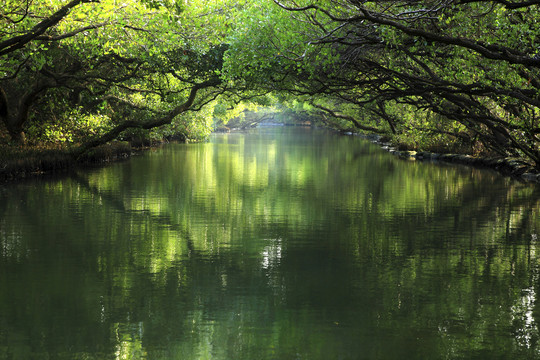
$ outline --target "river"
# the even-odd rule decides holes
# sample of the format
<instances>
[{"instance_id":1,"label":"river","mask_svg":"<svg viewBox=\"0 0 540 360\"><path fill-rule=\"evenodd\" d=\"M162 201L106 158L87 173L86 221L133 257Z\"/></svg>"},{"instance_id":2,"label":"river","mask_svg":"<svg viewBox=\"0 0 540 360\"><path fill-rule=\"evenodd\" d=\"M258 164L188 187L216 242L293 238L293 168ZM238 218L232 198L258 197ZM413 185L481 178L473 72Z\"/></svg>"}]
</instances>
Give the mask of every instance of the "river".
<instances>
[{"instance_id":1,"label":"river","mask_svg":"<svg viewBox=\"0 0 540 360\"><path fill-rule=\"evenodd\" d=\"M310 359L483 359L540 358L540 255L537 251L540 228L540 186L521 183L487 170L437 163L424 163L400 160L365 140L312 129L276 127L245 133L215 134L207 144L170 144L124 161L99 168L77 170L71 174L0 185L0 359Z\"/></svg>"}]
</instances>

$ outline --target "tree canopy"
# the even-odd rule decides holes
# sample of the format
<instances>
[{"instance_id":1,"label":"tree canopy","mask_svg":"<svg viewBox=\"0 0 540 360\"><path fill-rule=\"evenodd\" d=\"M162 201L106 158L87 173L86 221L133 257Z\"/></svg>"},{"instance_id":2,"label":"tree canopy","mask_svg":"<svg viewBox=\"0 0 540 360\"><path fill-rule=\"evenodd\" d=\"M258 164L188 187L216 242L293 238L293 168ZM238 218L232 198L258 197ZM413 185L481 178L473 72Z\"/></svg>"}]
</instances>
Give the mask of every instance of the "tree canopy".
<instances>
[{"instance_id":1,"label":"tree canopy","mask_svg":"<svg viewBox=\"0 0 540 360\"><path fill-rule=\"evenodd\" d=\"M43 133L42 125L61 126L63 121L67 121L65 132L78 130L95 136L85 143L83 149L117 138L125 130L131 128L148 129L171 123L178 115L199 109L225 91L220 76L222 58L226 47L220 40L220 27L207 28L203 25L216 17L226 4L216 4L216 9L204 8L205 14L198 7L184 8L175 3L127 0L118 6L114 0L57 2L58 8L51 7L48 1L35 1L21 4L9 1L0 18L4 25L0 45L1 66L0 71L1 101L0 112L4 125L14 141L24 142L24 131ZM188 127L197 122L192 119L180 126ZM227 26L226 19L220 25Z\"/></svg>"},{"instance_id":2,"label":"tree canopy","mask_svg":"<svg viewBox=\"0 0 540 360\"><path fill-rule=\"evenodd\" d=\"M539 76L540 58L538 16L538 2L476 1L360 1L352 0L330 1L276 1L275 5L288 12L290 28L283 36L270 36L258 30L260 42L269 39L262 47L269 63L253 78L266 79L264 72L268 70L274 79L281 77L289 81L275 80L271 85L305 97L312 106L313 111L360 129L385 131L421 146L435 145L439 142L454 142L478 152L487 151L506 156L522 156L540 165ZM275 29L282 24L268 21L267 29Z\"/></svg>"},{"instance_id":3,"label":"tree canopy","mask_svg":"<svg viewBox=\"0 0 540 360\"><path fill-rule=\"evenodd\" d=\"M540 30L539 1L482 0L372 1L343 0L205 1L126 0L120 4L115 0L31 1L8 1L0 11L0 117L12 141L25 142L25 134L35 139L78 143L80 152L102 143L149 129L159 128L160 136L205 137L211 130L214 119L227 119L240 113L247 103L262 105L283 104L300 116L306 113L330 127L385 134L411 146L429 149L458 147L473 153L489 153L523 158L538 168L540 164Z\"/></svg>"}]
</instances>

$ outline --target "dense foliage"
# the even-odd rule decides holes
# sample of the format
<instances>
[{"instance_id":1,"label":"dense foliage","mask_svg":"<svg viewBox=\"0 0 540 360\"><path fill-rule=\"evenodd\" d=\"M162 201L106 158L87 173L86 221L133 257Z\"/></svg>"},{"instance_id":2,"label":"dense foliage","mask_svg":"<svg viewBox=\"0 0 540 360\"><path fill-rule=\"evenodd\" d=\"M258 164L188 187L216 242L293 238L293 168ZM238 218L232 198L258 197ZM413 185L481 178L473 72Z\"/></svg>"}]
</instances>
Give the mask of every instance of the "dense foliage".
<instances>
[{"instance_id":1,"label":"dense foliage","mask_svg":"<svg viewBox=\"0 0 540 360\"><path fill-rule=\"evenodd\" d=\"M203 26L213 14L201 13L210 9L189 8L183 9L174 4L153 2L125 1L120 7L113 1L72 1L66 4L59 1L54 2L57 6L51 6L49 1L36 0L22 3L13 0L3 7L0 49L0 90L0 114L6 129L14 141L25 142L25 131L36 139L85 142L83 149L126 135L124 130L132 128L149 129L169 124L163 135L174 132L184 136L204 137L211 129L207 117L187 115L188 111L199 110L223 91L219 74L223 54L226 48L215 33L219 28L208 29Z\"/></svg>"},{"instance_id":2,"label":"dense foliage","mask_svg":"<svg viewBox=\"0 0 540 360\"><path fill-rule=\"evenodd\" d=\"M502 156L522 156L540 167L539 73L540 63L538 1L524 2L494 1L368 1L346 0L276 2L276 6L289 13L256 23L265 30L248 28L239 44L252 43L259 49L249 60L260 62L261 53L265 59L249 79L263 79L259 85L270 89L277 88L304 97L316 112L333 119L338 127L348 126L373 132L385 132L415 147L447 148L452 145L470 152L497 153ZM268 84L268 77L275 80Z\"/></svg>"},{"instance_id":3,"label":"dense foliage","mask_svg":"<svg viewBox=\"0 0 540 360\"><path fill-rule=\"evenodd\" d=\"M517 2L498 0L481 1L435 0L422 1L286 0L279 2L217 0L201 2L126 0L120 5L113 0L31 1L23 2L8 0L0 11L0 118L12 142L48 141L80 144L79 152L114 139L147 136L150 128L156 137L204 138L211 130L215 119L223 123L242 113L248 102L257 106L283 104L300 119L313 115L327 126L386 134L409 146L430 149L458 148L462 151L521 157L540 168L540 62L538 1Z\"/></svg>"}]
</instances>

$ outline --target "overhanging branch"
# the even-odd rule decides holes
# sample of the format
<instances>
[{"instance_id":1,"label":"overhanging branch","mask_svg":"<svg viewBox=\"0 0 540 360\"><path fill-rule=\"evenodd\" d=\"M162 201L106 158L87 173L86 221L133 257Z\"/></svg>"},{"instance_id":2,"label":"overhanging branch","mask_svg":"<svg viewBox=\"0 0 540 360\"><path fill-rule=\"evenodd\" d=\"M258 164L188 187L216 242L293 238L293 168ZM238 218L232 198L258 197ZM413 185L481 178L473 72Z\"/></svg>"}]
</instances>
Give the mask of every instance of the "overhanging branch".
<instances>
[{"instance_id":1,"label":"overhanging branch","mask_svg":"<svg viewBox=\"0 0 540 360\"><path fill-rule=\"evenodd\" d=\"M175 117L189 110L193 105L196 99L198 92L203 89L216 86L222 82L217 78L198 84L194 85L191 89L187 100L162 116L147 122L142 122L134 120L125 121L115 127L103 135L82 145L79 149L76 150L74 155L78 157L90 149L116 139L122 132L130 128L150 129L171 123Z\"/></svg>"},{"instance_id":2,"label":"overhanging branch","mask_svg":"<svg viewBox=\"0 0 540 360\"><path fill-rule=\"evenodd\" d=\"M352 122L357 129L363 130L381 134L386 132L386 131L378 128L364 125L360 124L355 118L347 115L339 114L336 112L332 110L321 105L316 104L312 102L311 105L327 113L336 118L346 120Z\"/></svg>"},{"instance_id":3,"label":"overhanging branch","mask_svg":"<svg viewBox=\"0 0 540 360\"><path fill-rule=\"evenodd\" d=\"M33 28L22 35L16 36L0 42L0 56L7 54L23 47L30 42L36 39L45 33L50 28L58 24L70 11L72 9L83 3L99 2L99 0L72 0L57 11L37 24Z\"/></svg>"}]
</instances>

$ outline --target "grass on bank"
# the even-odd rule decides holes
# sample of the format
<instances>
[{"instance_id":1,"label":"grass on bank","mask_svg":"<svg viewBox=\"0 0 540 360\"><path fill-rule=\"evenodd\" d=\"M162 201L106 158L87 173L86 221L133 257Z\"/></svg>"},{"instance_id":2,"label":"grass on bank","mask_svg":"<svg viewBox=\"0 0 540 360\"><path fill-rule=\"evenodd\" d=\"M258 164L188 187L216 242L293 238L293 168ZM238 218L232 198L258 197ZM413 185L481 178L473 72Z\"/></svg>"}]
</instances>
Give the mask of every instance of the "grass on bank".
<instances>
[{"instance_id":1,"label":"grass on bank","mask_svg":"<svg viewBox=\"0 0 540 360\"><path fill-rule=\"evenodd\" d=\"M28 177L46 173L64 171L82 164L90 164L104 162L113 160L131 155L133 151L132 146L127 142L115 142L94 148L83 155L77 158L72 154L71 147L66 147L54 145L26 146L20 146L16 147L5 143L0 143L0 181L9 180Z\"/></svg>"}]
</instances>

